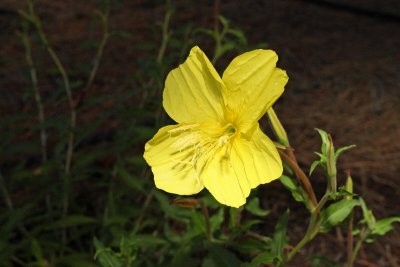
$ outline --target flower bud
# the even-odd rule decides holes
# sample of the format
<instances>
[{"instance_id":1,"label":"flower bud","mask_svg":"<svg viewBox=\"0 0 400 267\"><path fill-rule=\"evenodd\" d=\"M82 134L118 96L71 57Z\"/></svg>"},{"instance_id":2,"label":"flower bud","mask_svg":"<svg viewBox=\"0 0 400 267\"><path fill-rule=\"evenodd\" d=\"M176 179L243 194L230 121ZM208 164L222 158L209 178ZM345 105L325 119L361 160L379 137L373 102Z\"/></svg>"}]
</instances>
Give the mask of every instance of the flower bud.
<instances>
[{"instance_id":1,"label":"flower bud","mask_svg":"<svg viewBox=\"0 0 400 267\"><path fill-rule=\"evenodd\" d=\"M290 146L286 132L278 118L272 107L267 111L267 112L270 123L274 132L280 143L287 147L289 147Z\"/></svg>"},{"instance_id":2,"label":"flower bud","mask_svg":"<svg viewBox=\"0 0 400 267\"><path fill-rule=\"evenodd\" d=\"M328 141L326 144L327 169L328 179L328 187L332 193L336 193L337 189L337 182L336 159L335 152L332 139L330 135L328 135Z\"/></svg>"}]
</instances>

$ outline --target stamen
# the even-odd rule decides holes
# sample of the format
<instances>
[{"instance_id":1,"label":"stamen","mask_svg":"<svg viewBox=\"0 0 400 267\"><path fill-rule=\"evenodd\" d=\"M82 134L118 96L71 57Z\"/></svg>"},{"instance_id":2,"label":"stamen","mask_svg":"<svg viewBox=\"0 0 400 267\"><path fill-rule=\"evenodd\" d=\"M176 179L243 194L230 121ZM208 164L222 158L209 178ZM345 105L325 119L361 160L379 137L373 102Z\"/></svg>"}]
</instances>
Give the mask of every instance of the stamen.
<instances>
[{"instance_id":1,"label":"stamen","mask_svg":"<svg viewBox=\"0 0 400 267\"><path fill-rule=\"evenodd\" d=\"M224 135L218 138L218 146L221 147L224 145L229 143L229 141L230 137L228 135Z\"/></svg>"},{"instance_id":2,"label":"stamen","mask_svg":"<svg viewBox=\"0 0 400 267\"><path fill-rule=\"evenodd\" d=\"M177 148L181 151L190 146L194 146L198 144L201 141L202 137L199 133L195 132L193 132L179 139L171 145L172 147Z\"/></svg>"},{"instance_id":3,"label":"stamen","mask_svg":"<svg viewBox=\"0 0 400 267\"><path fill-rule=\"evenodd\" d=\"M199 126L199 124L192 124L188 125L184 125L168 131L168 133L173 134L173 133L182 132L192 129Z\"/></svg>"}]
</instances>

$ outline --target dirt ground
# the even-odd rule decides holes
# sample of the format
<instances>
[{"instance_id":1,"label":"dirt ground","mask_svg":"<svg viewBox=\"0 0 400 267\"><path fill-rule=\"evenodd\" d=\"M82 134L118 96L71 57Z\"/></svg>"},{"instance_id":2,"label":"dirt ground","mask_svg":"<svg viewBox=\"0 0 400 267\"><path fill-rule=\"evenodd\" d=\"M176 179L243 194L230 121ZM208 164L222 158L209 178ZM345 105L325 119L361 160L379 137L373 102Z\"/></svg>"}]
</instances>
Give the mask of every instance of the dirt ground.
<instances>
[{"instance_id":1,"label":"dirt ground","mask_svg":"<svg viewBox=\"0 0 400 267\"><path fill-rule=\"evenodd\" d=\"M288 131L289 137L301 164L305 169L316 157L311 151L319 151L320 141L314 128L320 128L330 132L337 147L356 143L356 148L345 154L339 161L340 178L343 183L345 169L351 170L357 192L366 198L377 217L400 215L400 187L399 183L400 163L400 6L399 1L344 1L326 1L344 4L352 3L351 7L336 8L311 1L269 0L252 0L248 1L221 1L220 13L230 20L233 27L241 28L248 39L249 44L267 43L267 47L276 51L280 57L278 65L287 71L289 80L285 93L275 106L276 110ZM123 2L124 7L111 14L110 24L112 28L132 33L130 39L112 38L107 46L95 85L92 90L98 92L118 92L128 89L128 84L124 82L138 67L136 57L146 56L136 48L135 44L155 42L160 42L159 28L155 23L162 20L164 9L163 1L136 1ZM91 54L76 45L86 39L97 40L101 37L99 25L90 24L98 1L56 1L42 0L36 2L38 13L48 21L44 26L51 42L71 70L80 62L91 59ZM17 8L26 8L23 1L3 0L0 6L0 51L1 55L0 82L0 114L4 112L10 113L25 107L27 100L15 96L27 94L23 91L29 82L22 80L18 71L24 63L22 48L14 34L18 21ZM400 233L398 225L394 232L363 248L358 266L400 266ZM175 10L171 26L191 23L201 26L211 26L213 22L214 1L185 1L175 1ZM302 255L309 255L315 252L328 255L332 258L343 259L343 234L339 231L335 234L323 237L327 242L314 241L305 248ZM294 223L292 240L296 240L307 225L300 221ZM316 174L311 181L317 188L325 185ZM44 81L41 88L47 88Z\"/></svg>"}]
</instances>

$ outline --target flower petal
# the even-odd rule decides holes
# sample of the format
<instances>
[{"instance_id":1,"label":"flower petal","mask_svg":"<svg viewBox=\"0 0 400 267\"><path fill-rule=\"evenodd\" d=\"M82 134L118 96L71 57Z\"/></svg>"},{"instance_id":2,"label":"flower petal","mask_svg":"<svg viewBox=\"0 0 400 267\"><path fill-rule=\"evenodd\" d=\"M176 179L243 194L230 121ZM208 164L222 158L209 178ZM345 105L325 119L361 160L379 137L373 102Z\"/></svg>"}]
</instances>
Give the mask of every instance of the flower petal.
<instances>
[{"instance_id":1,"label":"flower petal","mask_svg":"<svg viewBox=\"0 0 400 267\"><path fill-rule=\"evenodd\" d=\"M231 147L226 145L216 150L215 150L213 155L209 159L201 173L204 184L216 200L225 205L231 206L236 208L241 206L246 203L246 199L250 192L250 188L246 180L240 180L241 178L236 175L231 159Z\"/></svg>"},{"instance_id":2,"label":"flower petal","mask_svg":"<svg viewBox=\"0 0 400 267\"><path fill-rule=\"evenodd\" d=\"M243 138L236 141L234 143L232 151L231 160L233 166L236 174L242 180L246 180L250 188L254 188L261 184L270 182L280 177L283 171L282 162L278 152L273 142L257 127L252 135L251 139L249 141Z\"/></svg>"},{"instance_id":3,"label":"flower petal","mask_svg":"<svg viewBox=\"0 0 400 267\"><path fill-rule=\"evenodd\" d=\"M223 204L234 207L239 207L245 203L251 189L256 187L261 184L267 183L281 176L283 169L281 160L276 148L272 141L258 128L254 132L250 140L239 138L234 140L232 146L225 146L215 152L212 158L204 165L204 169L201 174L205 186L215 198L218 201Z\"/></svg>"},{"instance_id":4,"label":"flower petal","mask_svg":"<svg viewBox=\"0 0 400 267\"><path fill-rule=\"evenodd\" d=\"M163 106L170 117L179 123L198 123L214 121L220 121L224 116L222 91L224 86L220 77L212 65L207 57L199 47L195 46L191 50L187 60L177 68L171 71L167 77L163 94Z\"/></svg>"},{"instance_id":5,"label":"flower petal","mask_svg":"<svg viewBox=\"0 0 400 267\"><path fill-rule=\"evenodd\" d=\"M237 114L235 120L242 132L249 130L265 113L282 93L288 80L286 72L276 67L276 63L278 58L275 52L271 50L264 50L258 49L243 54L235 58L228 66L223 75L222 79L226 86L226 95L224 96L227 107L233 114Z\"/></svg>"},{"instance_id":6,"label":"flower petal","mask_svg":"<svg viewBox=\"0 0 400 267\"><path fill-rule=\"evenodd\" d=\"M171 125L161 128L153 138L146 143L144 157L148 164L151 166L156 186L158 188L168 192L183 195L189 195L198 193L204 188L203 184L196 173L192 159L196 153L195 148L196 141L200 140L199 136L194 137L188 126L176 125Z\"/></svg>"}]
</instances>

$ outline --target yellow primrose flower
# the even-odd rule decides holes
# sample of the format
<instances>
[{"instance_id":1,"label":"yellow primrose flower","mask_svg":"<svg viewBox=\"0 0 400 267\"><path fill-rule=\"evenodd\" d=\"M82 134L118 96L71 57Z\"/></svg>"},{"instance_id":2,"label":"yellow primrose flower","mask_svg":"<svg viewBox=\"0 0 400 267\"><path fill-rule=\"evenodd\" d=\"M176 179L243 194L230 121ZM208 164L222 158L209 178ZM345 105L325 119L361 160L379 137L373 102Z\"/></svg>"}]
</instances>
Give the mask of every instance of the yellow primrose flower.
<instances>
[{"instance_id":1,"label":"yellow primrose flower","mask_svg":"<svg viewBox=\"0 0 400 267\"><path fill-rule=\"evenodd\" d=\"M235 58L229 65L221 78L201 49L195 45L191 50L187 60L177 68L171 71L167 77L163 94L163 105L168 115L179 124L162 127L145 146L144 158L152 169L156 186L165 191L181 195L190 195L199 193L205 186L219 203L238 208L245 203L251 189L280 177L282 173L282 163L276 148L271 140L260 130L258 121L282 93L288 80L287 72L275 67L278 57L274 51L257 49L243 54Z\"/></svg>"}]
</instances>

